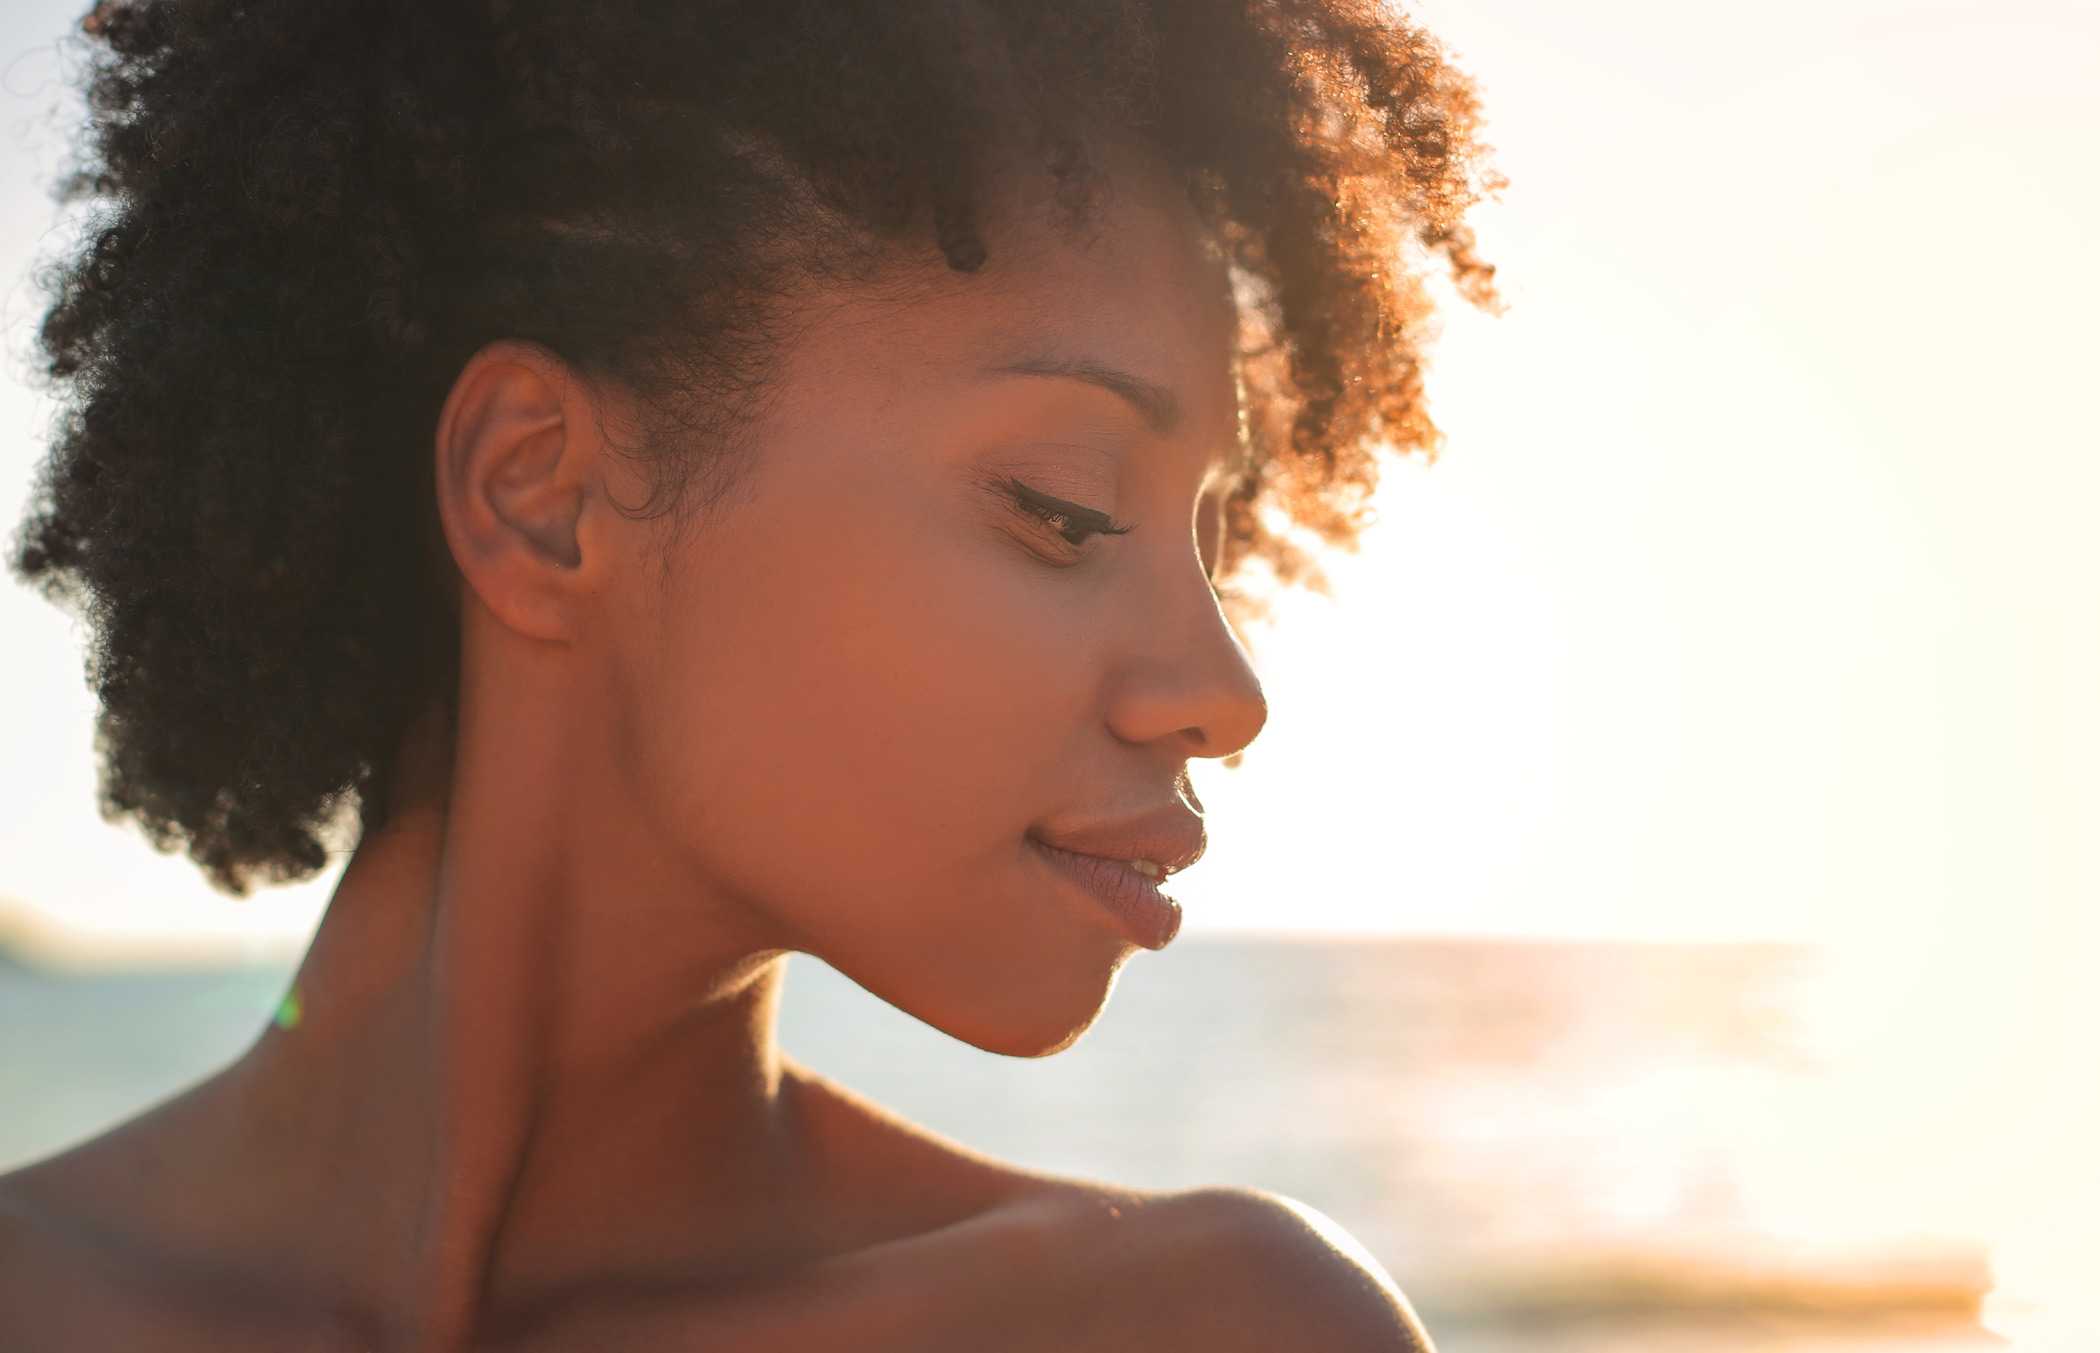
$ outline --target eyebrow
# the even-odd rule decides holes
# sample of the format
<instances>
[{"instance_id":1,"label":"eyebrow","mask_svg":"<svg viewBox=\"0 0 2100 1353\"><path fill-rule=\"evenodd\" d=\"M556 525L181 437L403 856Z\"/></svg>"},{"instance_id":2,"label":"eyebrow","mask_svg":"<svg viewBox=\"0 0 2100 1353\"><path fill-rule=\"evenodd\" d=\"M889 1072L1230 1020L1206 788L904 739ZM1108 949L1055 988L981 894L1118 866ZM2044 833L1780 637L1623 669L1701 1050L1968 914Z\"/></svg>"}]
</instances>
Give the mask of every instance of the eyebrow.
<instances>
[{"instance_id":1,"label":"eyebrow","mask_svg":"<svg viewBox=\"0 0 2100 1353\"><path fill-rule=\"evenodd\" d=\"M980 376L1018 375L1072 379L1096 385L1123 398L1138 411L1156 436L1169 435L1180 422L1180 405L1170 388L1095 359L1046 355L1035 355L982 368Z\"/></svg>"}]
</instances>

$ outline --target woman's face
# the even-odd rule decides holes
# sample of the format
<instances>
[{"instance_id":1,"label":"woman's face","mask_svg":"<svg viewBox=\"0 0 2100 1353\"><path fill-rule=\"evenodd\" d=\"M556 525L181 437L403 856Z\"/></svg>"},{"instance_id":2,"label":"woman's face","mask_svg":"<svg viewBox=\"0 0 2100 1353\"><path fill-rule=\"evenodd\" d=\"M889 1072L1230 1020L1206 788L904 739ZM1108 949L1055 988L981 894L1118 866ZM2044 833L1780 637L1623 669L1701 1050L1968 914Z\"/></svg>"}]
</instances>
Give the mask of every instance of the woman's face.
<instances>
[{"instance_id":1,"label":"woman's face","mask_svg":"<svg viewBox=\"0 0 2100 1353\"><path fill-rule=\"evenodd\" d=\"M750 477L681 542L666 589L637 560L604 656L617 691L616 752L651 828L697 885L779 947L813 953L890 1003L982 1049L1032 1057L1069 1045L1097 1016L1134 945L1104 908L1057 873L1027 838L1172 809L1191 757L1225 757L1253 740L1267 717L1260 684L1211 591L1220 500L1241 436L1231 356L1236 321L1224 262L1206 249L1195 214L1163 178L1123 171L1099 206L1096 229L1069 243L1050 223L1046 196L1013 184L984 228L991 258L977 275L949 274L907 301L869 286L814 293L776 374L775 401L754 429ZM1132 531L1086 538L1073 522L1032 516L998 487L1008 476L1045 495L1106 514ZM1171 419L1089 379L999 370L1055 362L1125 373L1171 395Z\"/></svg>"}]
</instances>

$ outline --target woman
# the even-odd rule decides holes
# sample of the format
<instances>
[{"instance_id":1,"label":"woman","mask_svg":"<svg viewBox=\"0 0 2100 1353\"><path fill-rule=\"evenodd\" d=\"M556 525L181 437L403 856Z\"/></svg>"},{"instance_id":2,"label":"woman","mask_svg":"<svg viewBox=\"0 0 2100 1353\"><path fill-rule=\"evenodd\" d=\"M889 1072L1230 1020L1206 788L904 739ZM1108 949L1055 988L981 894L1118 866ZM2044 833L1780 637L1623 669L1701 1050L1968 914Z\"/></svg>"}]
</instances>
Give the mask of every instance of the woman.
<instances>
[{"instance_id":1,"label":"woman","mask_svg":"<svg viewBox=\"0 0 2100 1353\"><path fill-rule=\"evenodd\" d=\"M93 139L69 195L110 206L60 270L40 338L66 408L13 567L93 620L105 807L187 854L227 893L314 873L340 829L355 848L281 1015L232 1066L103 1136L0 1180L0 1345L12 1349L1408 1349L1428 1342L1377 1261L1317 1211L1253 1188L1170 1192L1018 1169L903 1121L780 1053L773 1027L786 954L816 954L881 998L979 1049L1031 1058L1068 1048L1098 1016L1125 960L1171 940L1180 911L1152 885L1203 849L1188 761L1239 753L1267 711L1217 583L1248 562L1318 580L1277 521L1347 544L1360 523L1376 442L1433 451L1411 336L1427 304L1399 249L1440 254L1470 299L1491 298L1460 216L1481 190L1469 88L1427 37L1371 2L609 3L104 3L88 19Z\"/></svg>"}]
</instances>

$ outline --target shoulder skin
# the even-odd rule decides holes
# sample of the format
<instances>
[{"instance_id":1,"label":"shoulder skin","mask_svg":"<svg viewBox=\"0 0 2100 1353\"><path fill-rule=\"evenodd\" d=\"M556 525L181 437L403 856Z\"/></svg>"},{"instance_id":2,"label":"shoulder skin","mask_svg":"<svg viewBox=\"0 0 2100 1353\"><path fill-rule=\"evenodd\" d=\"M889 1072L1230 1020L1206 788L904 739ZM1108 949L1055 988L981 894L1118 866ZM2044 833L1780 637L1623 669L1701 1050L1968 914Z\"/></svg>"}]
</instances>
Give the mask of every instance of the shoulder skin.
<instances>
[{"instance_id":1,"label":"shoulder skin","mask_svg":"<svg viewBox=\"0 0 2100 1353\"><path fill-rule=\"evenodd\" d=\"M1326 1353L1435 1353L1435 1345L1406 1297L1367 1248L1331 1217L1296 1199L1254 1188L1215 1187L1184 1194L1180 1203L1196 1234L1183 1253L1200 1266L1201 1291L1228 1327L1220 1347L1305 1350Z\"/></svg>"}]
</instances>

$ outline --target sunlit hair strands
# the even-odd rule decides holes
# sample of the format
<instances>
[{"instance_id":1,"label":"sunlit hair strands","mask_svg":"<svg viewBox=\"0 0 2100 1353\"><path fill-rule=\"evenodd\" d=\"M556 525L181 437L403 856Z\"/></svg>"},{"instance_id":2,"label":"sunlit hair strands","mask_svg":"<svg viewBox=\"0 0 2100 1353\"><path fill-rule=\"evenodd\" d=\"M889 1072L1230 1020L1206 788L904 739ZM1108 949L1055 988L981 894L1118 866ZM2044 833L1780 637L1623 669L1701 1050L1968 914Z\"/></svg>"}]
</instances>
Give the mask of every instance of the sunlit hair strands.
<instances>
[{"instance_id":1,"label":"sunlit hair strands","mask_svg":"<svg viewBox=\"0 0 2100 1353\"><path fill-rule=\"evenodd\" d=\"M1355 0L914 0L913 4L769 3L165 0L99 5L88 19L90 121L61 197L95 208L78 248L49 267L40 359L59 407L50 453L11 555L16 573L89 621L105 816L131 816L162 849L184 849L224 891L307 877L325 866L330 828L353 802L364 831L386 821L400 736L421 710L454 700L458 640L451 572L430 507L428 442L446 390L473 351L499 337L542 344L584 377L634 391L648 417L638 446L656 492L633 508L691 526L735 487L739 428L765 401L769 366L802 281L916 266L974 272L988 256L976 215L988 173L1025 159L1053 174L1072 229L1083 231L1104 138L1136 139L1178 177L1232 261L1241 318L1247 457L1225 505L1219 576L1261 560L1281 583L1322 583L1311 556L1273 529L1269 512L1335 546L1352 545L1376 480L1375 448L1435 452L1418 349L1439 268L1472 303L1493 305L1492 269L1476 256L1463 213L1496 184L1477 142L1474 91L1429 37L1387 6Z\"/></svg>"}]
</instances>

